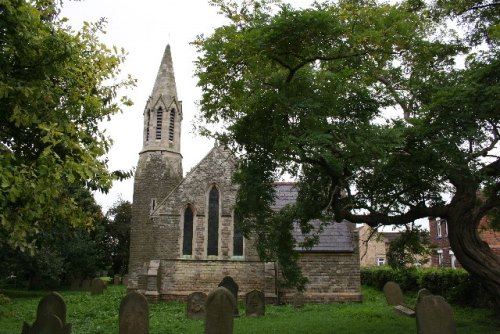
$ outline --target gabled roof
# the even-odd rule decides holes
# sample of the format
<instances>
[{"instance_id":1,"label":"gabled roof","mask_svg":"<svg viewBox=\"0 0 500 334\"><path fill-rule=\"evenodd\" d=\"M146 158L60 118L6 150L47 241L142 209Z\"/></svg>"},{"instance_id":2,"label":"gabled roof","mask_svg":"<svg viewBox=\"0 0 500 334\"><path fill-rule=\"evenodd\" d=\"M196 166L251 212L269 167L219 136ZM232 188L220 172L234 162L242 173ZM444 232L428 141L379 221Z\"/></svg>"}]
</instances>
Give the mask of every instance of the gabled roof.
<instances>
[{"instance_id":1,"label":"gabled roof","mask_svg":"<svg viewBox=\"0 0 500 334\"><path fill-rule=\"evenodd\" d=\"M332 222L323 227L323 231L319 235L319 242L310 249L305 249L296 245L295 250L301 252L353 252L354 250L351 227L349 222L345 220L341 222ZM295 203L298 195L298 191L294 182L279 182L274 184L276 195L276 201L272 208L273 210L278 211L287 205ZM292 233L298 244L304 241L304 237L297 223ZM321 223L319 220L313 220L309 223L313 226L313 232L319 230Z\"/></svg>"}]
</instances>

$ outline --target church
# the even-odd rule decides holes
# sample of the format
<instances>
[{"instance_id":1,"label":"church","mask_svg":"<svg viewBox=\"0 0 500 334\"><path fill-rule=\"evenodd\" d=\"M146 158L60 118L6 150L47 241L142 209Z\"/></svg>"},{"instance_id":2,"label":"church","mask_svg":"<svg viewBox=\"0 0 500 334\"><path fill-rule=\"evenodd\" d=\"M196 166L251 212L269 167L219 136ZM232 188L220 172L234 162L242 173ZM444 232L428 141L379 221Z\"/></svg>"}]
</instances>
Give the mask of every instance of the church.
<instances>
[{"instance_id":1,"label":"church","mask_svg":"<svg viewBox=\"0 0 500 334\"><path fill-rule=\"evenodd\" d=\"M234 210L237 188L232 182L232 176L237 166L237 158L224 148L216 144L187 175L183 176L181 148L181 124L183 117L182 103L177 93L170 45L166 46L153 89L144 109L143 147L140 152L135 174L130 239L130 252L128 290L140 291L152 302L163 300L185 300L189 294L199 291L207 293L215 289L225 276L231 276L239 286L239 296L256 289L264 292L267 300L275 300L278 295L285 300L289 300L295 291L280 289L279 284L279 268L275 262L261 262L251 239L245 239L235 226ZM318 244L310 249L295 248L300 255L299 261L303 274L309 279L304 296L306 303L361 301L358 234L352 223L344 221L330 224L321 232ZM298 193L292 182L274 184L277 195L275 205L276 210L295 201ZM293 232L298 243L303 237L299 229ZM320 222L311 222L315 227Z\"/></svg>"}]
</instances>

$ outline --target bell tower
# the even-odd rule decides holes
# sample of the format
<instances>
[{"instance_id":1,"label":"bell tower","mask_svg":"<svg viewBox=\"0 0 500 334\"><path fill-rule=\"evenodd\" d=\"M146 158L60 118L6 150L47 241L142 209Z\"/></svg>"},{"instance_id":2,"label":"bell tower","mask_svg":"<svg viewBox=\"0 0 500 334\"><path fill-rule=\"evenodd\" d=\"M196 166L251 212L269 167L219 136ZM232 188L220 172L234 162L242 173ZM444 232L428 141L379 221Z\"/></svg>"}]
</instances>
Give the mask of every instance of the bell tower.
<instances>
[{"instance_id":1,"label":"bell tower","mask_svg":"<svg viewBox=\"0 0 500 334\"><path fill-rule=\"evenodd\" d=\"M164 52L153 89L144 109L143 132L143 145L135 172L130 239L130 259L129 263L130 287L138 283L138 276L145 263L156 258L157 252L161 242L157 237L150 214L156 209L159 204L175 187L182 179L182 156L180 152L181 123L182 119L182 103L178 98L171 54L170 45L167 45Z\"/></svg>"}]
</instances>

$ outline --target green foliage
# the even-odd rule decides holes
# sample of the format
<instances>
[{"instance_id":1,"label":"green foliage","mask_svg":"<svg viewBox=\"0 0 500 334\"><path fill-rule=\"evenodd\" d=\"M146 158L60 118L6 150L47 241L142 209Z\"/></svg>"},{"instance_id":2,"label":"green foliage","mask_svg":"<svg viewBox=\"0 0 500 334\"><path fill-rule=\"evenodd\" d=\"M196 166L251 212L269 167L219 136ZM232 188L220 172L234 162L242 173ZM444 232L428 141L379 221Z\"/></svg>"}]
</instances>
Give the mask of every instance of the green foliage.
<instances>
[{"instance_id":1,"label":"green foliage","mask_svg":"<svg viewBox=\"0 0 500 334\"><path fill-rule=\"evenodd\" d=\"M59 0L7 0L0 3L0 104L2 108L0 115L0 229L6 232L10 244L23 250L33 248L36 235L56 222L66 221L73 225L90 226L93 220L77 205L73 194L66 191L69 186L84 187L94 190L108 191L114 179L128 177L129 173L109 171L104 155L108 152L112 141L98 127L99 122L108 118L120 110L120 104L116 101L118 90L133 84L130 79L119 79L119 66L124 60L124 50L110 49L100 42L98 37L103 31L105 20L92 24L86 23L80 32L75 32L58 16ZM126 98L121 98L121 103L131 104Z\"/></svg>"},{"instance_id":2,"label":"green foliage","mask_svg":"<svg viewBox=\"0 0 500 334\"><path fill-rule=\"evenodd\" d=\"M11 286L22 286L35 289L46 288L55 288L69 283L70 279L76 277L93 277L98 270L105 270L111 263L107 250L105 240L105 228L108 220L102 215L101 209L96 203L91 193L85 189L71 189L72 196L76 199L76 203L86 215L94 221L93 227L72 226L65 221L57 221L40 232L33 244L33 253L25 252L9 244L5 234L0 239L0 261L4 264L0 269L0 284Z\"/></svg>"},{"instance_id":3,"label":"green foliage","mask_svg":"<svg viewBox=\"0 0 500 334\"><path fill-rule=\"evenodd\" d=\"M403 269L407 267L411 267L417 264L423 265L429 261L433 251L430 240L428 231L424 230L421 227L413 225L407 227L401 234L400 237L390 242L387 254L388 264L395 269Z\"/></svg>"},{"instance_id":4,"label":"green foliage","mask_svg":"<svg viewBox=\"0 0 500 334\"><path fill-rule=\"evenodd\" d=\"M106 227L105 244L112 263L110 275L123 275L128 273L129 250L130 240L130 230L132 214L132 207L131 203L120 199L108 210L107 215L108 221Z\"/></svg>"},{"instance_id":5,"label":"green foliage","mask_svg":"<svg viewBox=\"0 0 500 334\"><path fill-rule=\"evenodd\" d=\"M392 311L392 307L388 306L382 293L372 288L362 287L363 303L308 304L302 309L295 309L290 305L280 306L266 305L266 317L259 318L242 316L234 319L234 334L254 333L302 333L306 334L355 333L399 333L403 334L416 332L414 319L402 316ZM126 293L124 287L109 286L102 296L92 296L87 292L60 291L67 305L67 319L72 325L73 332L89 334L118 333L118 310L120 301ZM150 334L203 333L203 320L188 320L185 315L185 303L175 302L163 302L150 305ZM45 293L38 293L10 290L6 292L11 299L10 303L0 306L0 334L19 333L23 320L32 323L35 317L37 304ZM499 325L498 319L492 312L482 309L462 308L454 305L454 313L459 333L476 334L485 334L496 333ZM243 305L240 304L240 314L244 314Z\"/></svg>"},{"instance_id":6,"label":"green foliage","mask_svg":"<svg viewBox=\"0 0 500 334\"><path fill-rule=\"evenodd\" d=\"M392 281L397 282L404 292L416 292L420 289L425 288L429 290L434 294L441 295L450 302L465 306L490 306L488 298L479 281L473 277L463 269L416 269L412 268L400 269L394 269L387 267L370 267L361 269L361 283L381 290L387 281Z\"/></svg>"}]
</instances>

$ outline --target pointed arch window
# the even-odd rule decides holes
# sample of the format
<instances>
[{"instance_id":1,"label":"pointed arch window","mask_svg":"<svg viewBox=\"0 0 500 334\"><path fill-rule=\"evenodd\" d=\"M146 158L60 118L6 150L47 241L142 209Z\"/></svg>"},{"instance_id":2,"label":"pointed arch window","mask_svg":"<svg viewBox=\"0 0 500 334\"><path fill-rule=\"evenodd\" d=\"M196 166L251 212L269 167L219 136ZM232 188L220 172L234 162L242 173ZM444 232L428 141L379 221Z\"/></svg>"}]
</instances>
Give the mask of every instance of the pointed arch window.
<instances>
[{"instance_id":1,"label":"pointed arch window","mask_svg":"<svg viewBox=\"0 0 500 334\"><path fill-rule=\"evenodd\" d=\"M213 186L209 194L209 199L208 222L208 229L207 252L208 256L214 255L218 255L218 241L219 219L219 193L216 187Z\"/></svg>"},{"instance_id":2,"label":"pointed arch window","mask_svg":"<svg viewBox=\"0 0 500 334\"><path fill-rule=\"evenodd\" d=\"M169 126L169 140L172 141L174 140L174 135L175 117L175 109L171 109L170 113Z\"/></svg>"},{"instance_id":3,"label":"pointed arch window","mask_svg":"<svg viewBox=\"0 0 500 334\"><path fill-rule=\"evenodd\" d=\"M163 111L161 107L159 107L157 111L156 118L156 139L161 139L162 124L163 116Z\"/></svg>"},{"instance_id":4,"label":"pointed arch window","mask_svg":"<svg viewBox=\"0 0 500 334\"><path fill-rule=\"evenodd\" d=\"M240 223L241 225L241 219L237 212L236 211L234 215L233 230L233 256L243 256L243 234L241 230Z\"/></svg>"},{"instance_id":5,"label":"pointed arch window","mask_svg":"<svg viewBox=\"0 0 500 334\"><path fill-rule=\"evenodd\" d=\"M184 226L183 232L184 230L183 239L183 247L182 254L185 255L192 255L192 251L193 229L193 211L190 205L185 209L184 216L184 221L183 228Z\"/></svg>"}]
</instances>

